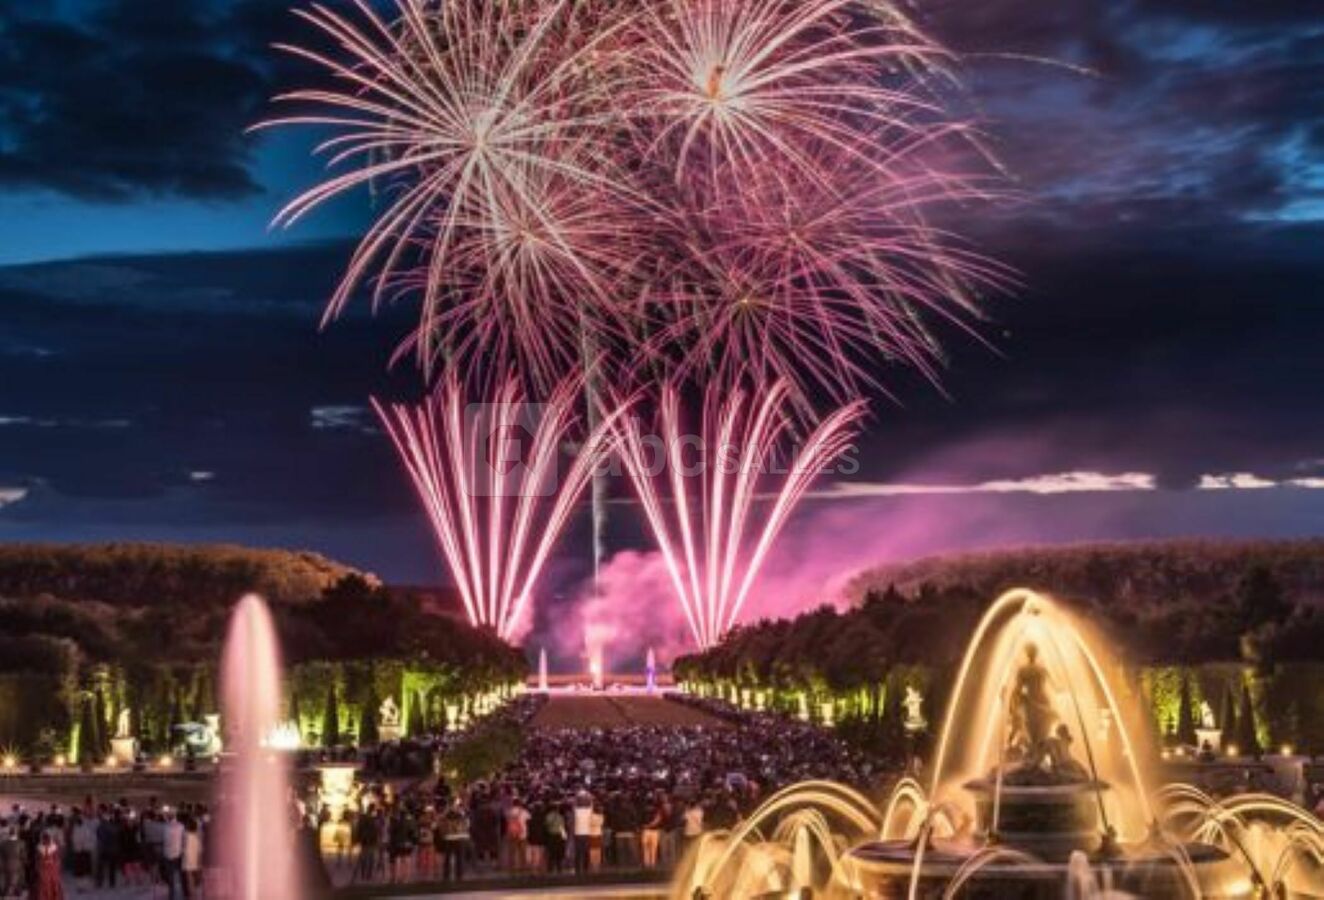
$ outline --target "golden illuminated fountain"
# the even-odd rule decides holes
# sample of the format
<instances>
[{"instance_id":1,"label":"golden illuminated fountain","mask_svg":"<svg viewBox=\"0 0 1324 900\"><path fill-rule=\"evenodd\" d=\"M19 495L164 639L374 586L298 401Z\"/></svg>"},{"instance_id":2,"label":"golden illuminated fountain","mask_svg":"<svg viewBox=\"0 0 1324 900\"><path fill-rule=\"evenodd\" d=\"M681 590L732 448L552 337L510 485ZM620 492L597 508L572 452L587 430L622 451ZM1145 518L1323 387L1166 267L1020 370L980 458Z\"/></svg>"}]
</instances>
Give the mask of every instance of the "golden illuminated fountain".
<instances>
[{"instance_id":1,"label":"golden illuminated fountain","mask_svg":"<svg viewBox=\"0 0 1324 900\"><path fill-rule=\"evenodd\" d=\"M1153 754L1142 714L1119 666L1071 615L1045 596L1021 588L1002 595L982 618L961 663L927 778L902 780L880 807L848 787L825 782L804 783L781 791L732 832L709 835L681 868L673 891L676 899L697 897L960 898L1035 900L1104 900L1108 898L1324 898L1324 824L1286 801L1263 795L1245 795L1219 802L1188 786L1155 787L1150 778Z\"/></svg>"}]
</instances>

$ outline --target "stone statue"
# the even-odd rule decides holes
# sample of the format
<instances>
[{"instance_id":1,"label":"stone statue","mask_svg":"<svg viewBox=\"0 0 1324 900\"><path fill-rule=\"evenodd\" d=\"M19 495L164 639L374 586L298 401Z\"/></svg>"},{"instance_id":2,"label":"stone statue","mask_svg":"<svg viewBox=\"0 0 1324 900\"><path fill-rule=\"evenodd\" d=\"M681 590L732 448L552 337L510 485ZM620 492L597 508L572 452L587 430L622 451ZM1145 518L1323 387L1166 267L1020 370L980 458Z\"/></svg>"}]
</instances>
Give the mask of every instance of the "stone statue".
<instances>
[{"instance_id":1,"label":"stone statue","mask_svg":"<svg viewBox=\"0 0 1324 900\"><path fill-rule=\"evenodd\" d=\"M1045 740L1046 760L1052 771L1060 780L1067 781L1085 780L1089 777L1085 769L1071 754L1072 736L1066 723L1059 723L1051 736Z\"/></svg>"},{"instance_id":2,"label":"stone statue","mask_svg":"<svg viewBox=\"0 0 1324 900\"><path fill-rule=\"evenodd\" d=\"M1215 730L1217 726L1215 720L1214 713L1208 702L1202 700L1200 706L1200 711L1201 727L1206 730Z\"/></svg>"},{"instance_id":3,"label":"stone statue","mask_svg":"<svg viewBox=\"0 0 1324 900\"><path fill-rule=\"evenodd\" d=\"M393 699L389 695L382 703L379 708L379 726L386 728L398 728L400 725L400 713L398 708Z\"/></svg>"},{"instance_id":4,"label":"stone statue","mask_svg":"<svg viewBox=\"0 0 1324 900\"><path fill-rule=\"evenodd\" d=\"M119 711L117 719L117 725L115 737L123 739L132 737L131 728L131 713L130 709L126 707Z\"/></svg>"},{"instance_id":5,"label":"stone statue","mask_svg":"<svg viewBox=\"0 0 1324 900\"><path fill-rule=\"evenodd\" d=\"M1033 642L1027 642L1024 649L1024 660L1016 671L1008 703L1009 733L1006 756L1011 764L1005 771L1005 783L1019 785L1062 784L1088 780L1087 772L1071 754L1073 738L1067 724L1059 722L1053 699L1053 680L1050 672L1039 660L1039 650Z\"/></svg>"},{"instance_id":6,"label":"stone statue","mask_svg":"<svg viewBox=\"0 0 1324 900\"><path fill-rule=\"evenodd\" d=\"M1049 671L1038 661L1038 648L1033 642L1025 644L1025 660L1016 673L1009 704L1009 716L1012 726L1008 747L1019 755L1027 756L1041 750L1057 719L1051 695L1052 680Z\"/></svg>"},{"instance_id":7,"label":"stone statue","mask_svg":"<svg viewBox=\"0 0 1324 900\"><path fill-rule=\"evenodd\" d=\"M906 731L915 732L922 730L927 724L922 712L923 696L914 686L907 685L905 689L905 696L901 705L907 710L903 724Z\"/></svg>"}]
</instances>

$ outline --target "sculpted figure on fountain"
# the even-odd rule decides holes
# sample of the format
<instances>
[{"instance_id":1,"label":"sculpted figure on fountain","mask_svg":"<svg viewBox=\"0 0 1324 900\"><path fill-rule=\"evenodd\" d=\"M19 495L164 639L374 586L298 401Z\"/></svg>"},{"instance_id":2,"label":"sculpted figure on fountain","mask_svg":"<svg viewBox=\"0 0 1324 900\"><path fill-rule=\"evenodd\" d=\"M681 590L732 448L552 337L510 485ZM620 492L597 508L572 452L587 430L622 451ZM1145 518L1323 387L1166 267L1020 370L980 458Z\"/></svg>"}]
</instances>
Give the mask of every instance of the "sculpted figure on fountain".
<instances>
[{"instance_id":1,"label":"sculpted figure on fountain","mask_svg":"<svg viewBox=\"0 0 1324 900\"><path fill-rule=\"evenodd\" d=\"M1040 660L1038 646L1031 641L1024 645L1024 660L1016 671L1008 703L1009 732L1006 754L1009 765L1005 775L1008 783L1031 784L1068 783L1089 780L1085 769L1072 755L1071 747L1074 740L1067 724L1060 721L1053 699L1054 685L1051 673Z\"/></svg>"}]
</instances>

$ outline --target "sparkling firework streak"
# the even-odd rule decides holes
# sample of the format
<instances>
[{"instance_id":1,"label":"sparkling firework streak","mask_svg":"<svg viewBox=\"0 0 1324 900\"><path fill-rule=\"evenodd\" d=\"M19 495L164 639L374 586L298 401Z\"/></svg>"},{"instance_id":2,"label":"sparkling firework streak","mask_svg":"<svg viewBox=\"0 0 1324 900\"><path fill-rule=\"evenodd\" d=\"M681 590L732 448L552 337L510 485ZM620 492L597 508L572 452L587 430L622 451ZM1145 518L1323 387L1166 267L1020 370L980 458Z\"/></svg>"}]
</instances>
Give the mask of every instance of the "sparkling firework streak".
<instances>
[{"instance_id":1,"label":"sparkling firework streak","mask_svg":"<svg viewBox=\"0 0 1324 900\"><path fill-rule=\"evenodd\" d=\"M441 550L473 624L492 628L503 638L510 638L521 618L542 569L594 467L610 447L607 438L626 406L606 415L588 437L566 472L557 471L560 452L579 424L574 402L579 386L571 381L558 388L546 404L530 404L515 381L507 382L487 402L469 404L459 378L450 377L418 407L372 403L396 447L431 522Z\"/></svg>"},{"instance_id":2,"label":"sparkling firework streak","mask_svg":"<svg viewBox=\"0 0 1324 900\"><path fill-rule=\"evenodd\" d=\"M667 386L658 411L655 440L644 432L637 418L615 417L616 442L694 637L701 649L717 643L736 622L774 540L814 478L848 447L865 409L863 402L850 403L827 416L813 429L783 473L777 472L780 452L792 434L793 419L788 413L791 387L782 380L751 391L706 391L700 444L704 459L688 460L682 451L693 443L681 420L679 391ZM697 465L701 473L696 477L688 472Z\"/></svg>"}]
</instances>

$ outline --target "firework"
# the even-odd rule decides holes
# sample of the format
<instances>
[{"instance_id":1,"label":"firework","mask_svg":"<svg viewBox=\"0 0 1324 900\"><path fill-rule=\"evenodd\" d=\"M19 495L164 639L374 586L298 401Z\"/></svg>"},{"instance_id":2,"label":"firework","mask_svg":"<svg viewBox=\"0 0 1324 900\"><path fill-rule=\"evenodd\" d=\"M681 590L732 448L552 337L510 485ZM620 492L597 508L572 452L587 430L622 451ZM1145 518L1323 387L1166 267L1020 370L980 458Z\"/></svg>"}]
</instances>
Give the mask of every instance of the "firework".
<instances>
[{"instance_id":1,"label":"firework","mask_svg":"<svg viewBox=\"0 0 1324 900\"><path fill-rule=\"evenodd\" d=\"M654 293L664 322L650 338L651 355L669 358L677 376L737 383L744 377L788 381L798 402L819 394L841 404L863 388L884 389L873 363L878 356L912 367L936 383L943 355L930 323L936 320L977 335L971 324L980 316L970 285L1008 283L1007 271L960 246L951 236L912 217L911 199L928 187L922 175L911 182L866 178L855 161L838 159L840 170L824 170L840 190L805 197L774 175L751 178L741 202L712 219L700 236L685 241L681 259Z\"/></svg>"},{"instance_id":2,"label":"firework","mask_svg":"<svg viewBox=\"0 0 1324 900\"><path fill-rule=\"evenodd\" d=\"M396 447L431 523L439 546L454 579L471 622L494 629L502 638L509 638L520 620L542 569L594 467L608 448L607 436L626 407L604 416L565 472L558 471L561 451L580 423L573 400L579 385L569 381L558 388L546 404L530 404L515 381L508 382L483 403L470 404L459 379L451 376L420 406L373 404Z\"/></svg>"},{"instance_id":3,"label":"firework","mask_svg":"<svg viewBox=\"0 0 1324 900\"><path fill-rule=\"evenodd\" d=\"M821 394L840 404L864 388L881 388L875 363L881 359L914 367L936 382L943 355L930 323L942 321L973 332L983 287L1007 287L1009 274L928 221L933 210L990 197L986 159L970 124L948 114L940 89L951 84L952 55L917 31L887 4L833 0L676 0L656 5L637 27L641 49L633 58L631 102L638 111L635 148L647 161L672 173L678 229L655 298L660 326L648 341L679 375L731 382L742 377L788 379L802 404Z\"/></svg>"},{"instance_id":4,"label":"firework","mask_svg":"<svg viewBox=\"0 0 1324 900\"><path fill-rule=\"evenodd\" d=\"M442 4L395 0L396 18L386 20L364 0L353 0L354 20L319 5L299 14L340 48L336 56L296 46L279 46L334 75L338 89L298 90L276 98L316 110L272 119L259 127L296 124L329 127L338 132L317 149L330 154L329 166L353 166L298 196L277 214L276 223L288 226L328 200L354 188L373 184L388 199L352 256L346 274L327 305L326 319L339 315L360 283L375 278L375 303L405 287L417 287L423 304L412 345L430 368L440 354L462 365L499 331L504 358L534 375L551 377L565 365L566 329L583 325L583 309L610 306L615 255L604 237L617 233L609 210L614 196L628 191L589 141L603 118L599 81L586 77L595 53L612 38L610 27L589 31L566 0L542 3L459 0ZM457 328L462 334L458 348L438 340Z\"/></svg>"},{"instance_id":5,"label":"firework","mask_svg":"<svg viewBox=\"0 0 1324 900\"><path fill-rule=\"evenodd\" d=\"M397 0L388 15L370 0L351 0L347 14L317 4L302 14L334 49L284 48L332 75L333 88L296 91L279 99L308 108L265 124L307 124L335 131L321 146L339 172L292 201L276 219L287 226L345 191L371 184L383 200L380 213L356 249L325 313L335 318L359 286L372 283L374 303L418 297L421 314L401 350L417 355L427 375L446 370L442 394L417 410L379 408L424 501L472 618L508 634L589 470L575 471L552 502L547 527L531 536L532 511L509 497L475 499L469 488L478 457L460 415L461 381L502 398L520 398L517 382L541 390L574 378L597 415L600 385L664 381L658 424L668 445L681 437L679 390L704 385L703 446L711 455L740 444L735 472L709 471L695 492L673 464L661 480L643 469L644 436L610 415L602 424L618 441L697 642L706 647L735 623L769 547L822 462L840 452L862 413L859 394L882 387L879 362L907 365L936 381L944 359L934 325L977 333L984 291L1007 286L1009 275L938 225L944 212L989 198L991 164L972 126L953 110L955 59L885 0ZM765 471L801 425L811 431L802 452L811 462L779 477ZM557 424L538 440L548 454L573 419L568 392L556 387ZM594 478L595 554L601 545L603 482ZM836 409L819 423L816 410L826 399Z\"/></svg>"},{"instance_id":6,"label":"firework","mask_svg":"<svg viewBox=\"0 0 1324 900\"><path fill-rule=\"evenodd\" d=\"M1005 274L930 222L937 210L989 197L989 165L971 125L951 111L956 59L883 0L509 0L396 0L393 18L355 0L353 17L317 6L301 14L339 48L335 54L285 47L333 74L339 89L294 91L281 99L313 108L266 124L311 124L338 131L322 145L335 165L352 166L293 200L277 218L288 225L337 194L372 182L387 198L326 309L329 318L344 308L357 284L372 279L375 299L421 296L420 320L405 345L427 368L514 370L538 388L591 365L729 382L740 377L788 379L802 405L823 394L837 404L878 383L879 359L918 367L933 379L943 359L931 324L977 325L982 287L1005 285Z\"/></svg>"},{"instance_id":7,"label":"firework","mask_svg":"<svg viewBox=\"0 0 1324 900\"><path fill-rule=\"evenodd\" d=\"M708 183L729 163L731 185L764 166L791 164L797 176L820 182L823 153L844 153L869 163L881 178L892 177L894 138L880 147L870 141L885 130L903 138L924 134L942 114L941 107L907 81L948 63L951 55L916 30L888 4L841 0L665 0L649 4L634 29L639 45L632 57L632 92L627 99L646 126L642 131L646 155L667 159L678 182L691 178Z\"/></svg>"},{"instance_id":8,"label":"firework","mask_svg":"<svg viewBox=\"0 0 1324 900\"><path fill-rule=\"evenodd\" d=\"M794 458L788 458L786 444L793 434L794 421L787 411L791 387L782 380L749 391L706 391L701 432L693 442L682 423L680 393L670 386L662 394L654 435L646 435L637 418L614 418L616 441L694 638L700 647L712 646L733 627L777 535L816 475L846 449L865 408L861 402L850 403L827 416L810 432ZM684 454L689 446L697 446L703 457L696 460Z\"/></svg>"}]
</instances>

